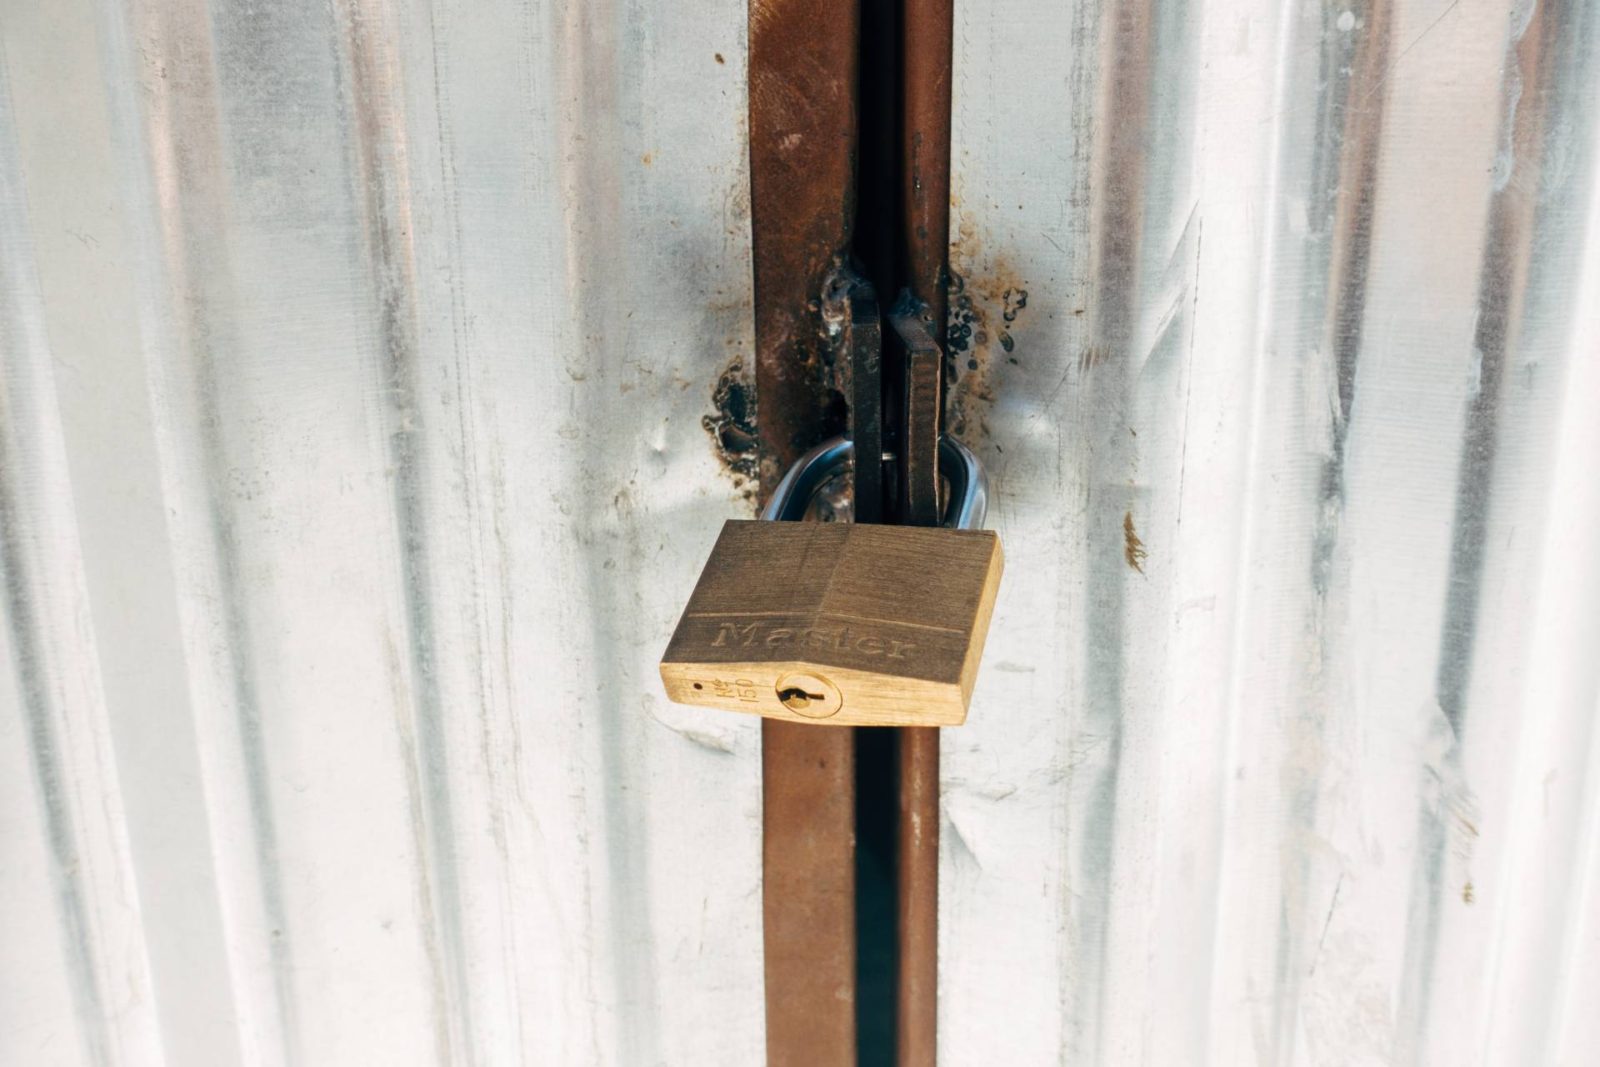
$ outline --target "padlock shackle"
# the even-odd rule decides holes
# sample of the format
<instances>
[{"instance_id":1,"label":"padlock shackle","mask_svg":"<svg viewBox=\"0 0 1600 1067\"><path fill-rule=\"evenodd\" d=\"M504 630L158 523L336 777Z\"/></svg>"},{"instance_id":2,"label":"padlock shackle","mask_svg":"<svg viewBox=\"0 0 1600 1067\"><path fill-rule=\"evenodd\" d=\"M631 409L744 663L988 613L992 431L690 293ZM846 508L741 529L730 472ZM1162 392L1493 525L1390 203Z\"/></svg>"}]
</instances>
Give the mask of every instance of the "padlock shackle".
<instances>
[{"instance_id":1,"label":"padlock shackle","mask_svg":"<svg viewBox=\"0 0 1600 1067\"><path fill-rule=\"evenodd\" d=\"M974 452L958 440L948 435L941 435L939 443L940 472L949 483L949 500L944 518L944 526L964 530L982 529L986 518L988 502L988 483L985 470Z\"/></svg>"},{"instance_id":2,"label":"padlock shackle","mask_svg":"<svg viewBox=\"0 0 1600 1067\"><path fill-rule=\"evenodd\" d=\"M854 443L843 437L837 437L819 445L798 459L777 486L761 514L762 519L770 521L798 521L802 519L814 495L827 481L841 472L853 457ZM986 517L988 491L986 475L976 454L950 435L942 435L939 442L940 471L949 482L949 500L943 525L956 529L971 530L981 528Z\"/></svg>"},{"instance_id":3,"label":"padlock shackle","mask_svg":"<svg viewBox=\"0 0 1600 1067\"><path fill-rule=\"evenodd\" d=\"M768 521L800 521L816 492L831 478L843 470L853 453L853 443L841 436L822 443L797 459L778 484L761 513L761 519Z\"/></svg>"}]
</instances>

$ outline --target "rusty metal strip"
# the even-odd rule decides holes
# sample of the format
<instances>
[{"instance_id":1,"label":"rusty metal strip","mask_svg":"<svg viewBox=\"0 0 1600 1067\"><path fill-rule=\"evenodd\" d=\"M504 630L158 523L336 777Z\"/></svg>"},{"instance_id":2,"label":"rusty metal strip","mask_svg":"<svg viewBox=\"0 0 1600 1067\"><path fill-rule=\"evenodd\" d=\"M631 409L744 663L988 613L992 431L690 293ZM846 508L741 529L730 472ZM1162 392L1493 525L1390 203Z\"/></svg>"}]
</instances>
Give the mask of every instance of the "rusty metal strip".
<instances>
[{"instance_id":1,"label":"rusty metal strip","mask_svg":"<svg viewBox=\"0 0 1600 1067\"><path fill-rule=\"evenodd\" d=\"M900 348L904 370L902 416L898 445L899 481L898 521L910 525L937 525L940 520L938 458L943 350L935 339L929 307L904 292L889 316Z\"/></svg>"},{"instance_id":2,"label":"rusty metal strip","mask_svg":"<svg viewBox=\"0 0 1600 1067\"><path fill-rule=\"evenodd\" d=\"M897 839L897 930L898 938L896 1063L932 1067L936 1060L939 803L939 731L933 728L908 728L900 731L898 761L899 779L899 823ZM939 521L938 442L943 350L934 340L926 306L906 294L890 319L905 352L904 415L900 444L901 520L914 525L933 525Z\"/></svg>"},{"instance_id":3,"label":"rusty metal strip","mask_svg":"<svg viewBox=\"0 0 1600 1067\"><path fill-rule=\"evenodd\" d=\"M858 1060L879 1061L894 1042L894 1000L892 970L895 960L897 900L892 885L896 830L895 731L858 729L855 733L856 781L856 915ZM841 290L834 311L841 330L839 363L848 377L850 436L854 445L851 492L853 522L882 524L889 516L884 460L884 359L881 308L872 282L849 269L840 276Z\"/></svg>"},{"instance_id":4,"label":"rusty metal strip","mask_svg":"<svg viewBox=\"0 0 1600 1067\"><path fill-rule=\"evenodd\" d=\"M933 344L931 369L913 360L907 363L906 457L917 466L906 472L907 486L925 486L929 475L937 493L937 439L943 423L941 383L946 332L949 229L953 0L904 0L902 51L903 192L909 289L924 306ZM900 821L898 844L899 939L896 1060L900 1067L933 1067L936 1062L938 962L939 732L934 729L908 729L901 732L899 757ZM906 521L937 521L937 503L930 519L917 499Z\"/></svg>"},{"instance_id":5,"label":"rusty metal strip","mask_svg":"<svg viewBox=\"0 0 1600 1067\"><path fill-rule=\"evenodd\" d=\"M856 988L853 729L820 727L763 719L763 852L767 1063L773 1067L809 1067L816 1064L856 1063Z\"/></svg>"},{"instance_id":6,"label":"rusty metal strip","mask_svg":"<svg viewBox=\"0 0 1600 1067\"><path fill-rule=\"evenodd\" d=\"M872 284L847 267L832 278L823 303L823 315L831 331L839 330L836 360L844 377L849 401L849 436L855 446L852 473L852 513L854 522L882 523L885 488L883 475L882 330L879 302Z\"/></svg>"},{"instance_id":7,"label":"rusty metal strip","mask_svg":"<svg viewBox=\"0 0 1600 1067\"><path fill-rule=\"evenodd\" d=\"M764 486L775 486L792 462L816 442L843 432L844 403L835 386L818 300L830 275L843 261L853 233L857 39L855 3L833 5L825 16L803 0L751 0L749 11L749 101L756 378L760 448L760 480Z\"/></svg>"},{"instance_id":8,"label":"rusty metal strip","mask_svg":"<svg viewBox=\"0 0 1600 1067\"><path fill-rule=\"evenodd\" d=\"M939 787L940 731L936 728L905 728L900 731L899 765L898 902L897 918L898 938L896 1062L904 1067L931 1067L936 1061L938 951Z\"/></svg>"},{"instance_id":9,"label":"rusty metal strip","mask_svg":"<svg viewBox=\"0 0 1600 1067\"><path fill-rule=\"evenodd\" d=\"M953 0L905 0L903 23L903 198L909 287L913 296L928 305L935 336L942 348L944 341L949 225Z\"/></svg>"},{"instance_id":10,"label":"rusty metal strip","mask_svg":"<svg viewBox=\"0 0 1600 1067\"><path fill-rule=\"evenodd\" d=\"M810 446L842 431L844 402L835 385L818 301L827 277L843 262L853 228L858 12L854 1L833 6L824 14L804 0L751 0L749 11L749 103L759 471L763 492L770 492L790 464ZM774 1066L850 1063L856 1060L856 965L854 855L854 731L764 721L763 725L763 893L768 1064Z\"/></svg>"}]
</instances>

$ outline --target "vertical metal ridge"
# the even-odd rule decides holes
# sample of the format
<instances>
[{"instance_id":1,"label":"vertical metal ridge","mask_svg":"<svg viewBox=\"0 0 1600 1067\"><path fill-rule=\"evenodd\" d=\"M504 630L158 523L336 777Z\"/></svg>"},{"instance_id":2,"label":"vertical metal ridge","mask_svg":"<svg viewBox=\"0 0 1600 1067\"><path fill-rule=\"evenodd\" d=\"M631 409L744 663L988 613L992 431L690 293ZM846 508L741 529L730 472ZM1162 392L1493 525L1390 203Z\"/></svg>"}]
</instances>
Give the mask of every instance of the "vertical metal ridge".
<instances>
[{"instance_id":1,"label":"vertical metal ridge","mask_svg":"<svg viewBox=\"0 0 1600 1067\"><path fill-rule=\"evenodd\" d=\"M1242 372L1241 410L1249 428L1240 434L1238 489L1240 517L1227 563L1225 595L1233 604L1231 616L1221 628L1226 664L1222 704L1226 718L1217 752L1218 796L1214 894L1208 910L1208 964L1206 968L1206 1031L1205 1062L1217 1062L1219 1049L1227 1049L1227 952L1223 947L1226 919L1234 892L1244 887L1234 857L1239 851L1239 832L1229 825L1230 817L1242 807L1239 776L1229 771L1244 764L1251 669L1249 612L1253 572L1250 564L1266 537L1265 499L1272 490L1263 469L1268 439L1265 412L1271 400L1267 386L1275 348L1275 308L1282 283L1277 265L1291 256L1282 235L1289 222L1278 207L1281 183L1288 182L1289 129L1283 121L1270 121L1262 152L1263 201L1269 205L1258 231L1240 242L1254 257L1259 287L1245 306L1249 318L1243 333L1249 368ZM1270 74L1263 94L1273 119L1293 107L1293 76L1301 50L1295 30L1299 22L1281 5L1277 22L1270 23L1268 59L1258 61ZM1257 1055L1270 1059L1257 1036Z\"/></svg>"},{"instance_id":2,"label":"vertical metal ridge","mask_svg":"<svg viewBox=\"0 0 1600 1067\"><path fill-rule=\"evenodd\" d=\"M37 566L38 534L30 527L39 520L36 509L25 509L24 475L38 466L25 453L40 446L27 440L28 431L36 426L41 414L26 409L54 400L37 379L39 370L48 367L41 324L34 312L16 306L33 294L20 176L13 142L10 86L4 55L0 51L0 359L0 564L0 590L10 663L24 724L34 790L48 848L61 946L80 1023L79 1035L93 1064L108 1065L121 1058L109 1022L100 970L101 932L91 918L86 871L103 859L82 842L70 784L76 769L67 765L58 731L68 711L51 681L50 636L37 608L49 612L52 597L65 594L42 583ZM43 496L42 486L31 495Z\"/></svg>"},{"instance_id":3,"label":"vertical metal ridge","mask_svg":"<svg viewBox=\"0 0 1600 1067\"><path fill-rule=\"evenodd\" d=\"M364 0L352 0L334 15L342 33L348 80L345 98L352 134L353 174L358 184L376 312L376 341L387 441L394 471L393 511L406 615L411 721L415 746L407 755L414 818L420 816L419 853L425 870L420 884L427 951L435 970L434 995L439 1059L473 1061L478 1057L470 1012L471 988L462 927L462 902L451 785L451 754L436 661L435 594L426 510L427 484L422 441L427 428L419 398L418 303L408 137L396 44L397 30L388 7Z\"/></svg>"},{"instance_id":4,"label":"vertical metal ridge","mask_svg":"<svg viewBox=\"0 0 1600 1067\"><path fill-rule=\"evenodd\" d=\"M72 776L63 759L56 723L63 713L51 692L43 647L47 642L32 608L43 592L33 580L14 475L22 460L8 433L0 433L0 577L12 662L24 712L36 796L45 826L58 905L61 940L79 1016L80 1034L95 1065L107 1065L116 1062L97 960L100 932L90 918L83 868L99 858L84 854L65 783ZM0 420L12 427L16 418L8 382L0 385Z\"/></svg>"},{"instance_id":5,"label":"vertical metal ridge","mask_svg":"<svg viewBox=\"0 0 1600 1067\"><path fill-rule=\"evenodd\" d=\"M1307 626L1321 650L1306 679L1305 706L1298 715L1296 744L1320 747L1330 686L1320 665L1333 658L1330 613L1336 579L1334 572L1346 503L1346 452L1355 401L1362 344L1379 155L1383 142L1387 74L1396 54L1390 35L1391 0L1373 0L1361 6L1359 29L1338 33L1337 12L1325 10L1312 30L1320 46L1314 57L1322 81L1310 152L1310 204L1327 205L1325 217L1314 207L1301 269L1323 287L1302 306L1302 327L1317 343L1307 359L1327 364L1311 372L1326 378L1328 411L1308 413L1327 422L1325 453L1320 465L1309 552ZM1274 986L1273 1054L1289 1060L1296 1055L1301 982L1316 926L1308 920L1316 907L1302 894L1285 892L1280 896ZM1316 833L1323 767L1314 762L1295 768L1285 786L1286 818L1295 834ZM1309 855L1289 859L1282 875L1285 886L1306 885L1311 865Z\"/></svg>"},{"instance_id":6,"label":"vertical metal ridge","mask_svg":"<svg viewBox=\"0 0 1600 1067\"><path fill-rule=\"evenodd\" d=\"M1469 1037L1487 1062L1565 1063L1577 1055L1563 1046L1573 1024L1576 1006L1594 985L1583 974L1584 947L1592 944L1593 864L1600 837L1600 715L1600 662L1591 653L1600 643L1600 555L1590 551L1600 512L1600 484L1592 476L1593 456L1600 453L1600 424L1593 418L1592 398L1600 395L1600 359L1571 358L1559 378L1544 385L1553 402L1548 457L1549 485L1536 485L1530 505L1539 509L1540 543L1526 594L1532 606L1525 669L1515 683L1519 718L1514 744L1500 753L1508 768L1505 844L1494 870L1484 880L1488 948L1478 978L1482 1009ZM1595 292L1600 281L1600 186L1596 184L1582 209L1588 221L1556 235L1556 244L1569 243L1577 261L1569 283L1573 293ZM1600 304L1580 309L1566 345L1574 353L1595 352L1600 344ZM1534 457L1517 458L1515 450L1496 481L1515 484ZM1565 57L1561 91L1570 93L1576 65ZM1481 709L1493 704L1479 699L1471 726L1493 728ZM1495 577L1490 572L1485 581L1493 626ZM1447 950L1441 952L1434 970L1456 968ZM1510 361L1526 365L1528 353L1519 344ZM1435 1045L1428 1051L1448 1055L1454 1050Z\"/></svg>"},{"instance_id":7,"label":"vertical metal ridge","mask_svg":"<svg viewBox=\"0 0 1600 1067\"><path fill-rule=\"evenodd\" d=\"M94 631L78 502L74 494L57 366L34 232L49 226L32 211L7 42L0 44L0 712L5 740L24 750L6 753L6 775L23 772L7 791L2 864L13 883L44 873L47 884L36 887L50 909L42 915L21 902L5 899L7 957L27 971L28 994L12 998L6 1030L24 1029L37 1017L56 1040L27 1050L105 1065L154 1062L171 1053L155 998L157 987L150 949L149 910L141 890L99 646ZM63 1019L52 1010L52 970L62 965L73 1017ZM31 794L33 811L11 807L12 799ZM37 863L28 861L33 841L41 845ZM34 949L53 940L60 955ZM24 1056L20 1037L8 1045Z\"/></svg>"},{"instance_id":8,"label":"vertical metal ridge","mask_svg":"<svg viewBox=\"0 0 1600 1067\"><path fill-rule=\"evenodd\" d=\"M1160 59L1152 33L1158 14L1150 0L1117 0L1102 13L1096 41L1090 175L1089 283L1093 299L1087 305L1089 344L1077 361L1077 396L1067 403L1083 421L1083 439L1096 445L1084 461L1085 503L1081 538L1086 592L1081 611L1083 671L1074 734L1091 742L1096 752L1074 771L1083 782L1072 790L1085 807L1077 821L1082 835L1075 847L1085 879L1074 887L1075 904L1068 937L1079 966L1073 980L1071 1027L1059 1055L1097 1062L1109 1055L1106 995L1110 979L1119 818L1122 787L1127 674L1124 647L1127 617L1126 519L1139 499L1129 403L1145 353L1138 349L1140 279L1147 255L1146 208L1149 202L1152 79Z\"/></svg>"},{"instance_id":9,"label":"vertical metal ridge","mask_svg":"<svg viewBox=\"0 0 1600 1067\"><path fill-rule=\"evenodd\" d=\"M1512 21L1501 88L1504 120L1502 142L1511 157L1496 176L1489 208L1473 339L1478 377L1465 411L1450 536L1448 584L1444 600L1434 692L1451 737L1442 759L1452 775L1463 776L1463 751L1472 712L1486 624L1485 583L1489 568L1496 498L1509 489L1503 482L1516 467L1502 455L1513 396L1511 375L1527 345L1537 247L1552 256L1550 231L1562 232L1583 219L1554 218L1547 205L1556 191L1575 177L1593 178L1585 157L1592 158L1593 146L1569 144L1567 107L1593 100L1564 98L1565 81L1595 84L1581 73L1595 22L1585 5L1558 3L1531 6L1524 22ZM1418 844L1406 942L1401 1014L1414 1025L1400 1043L1400 1055L1429 1055L1435 979L1445 904L1452 893L1443 876L1455 812L1447 805L1433 807L1425 802L1418 812Z\"/></svg>"},{"instance_id":10,"label":"vertical metal ridge","mask_svg":"<svg viewBox=\"0 0 1600 1067\"><path fill-rule=\"evenodd\" d=\"M584 723L585 744L599 762L597 822L604 827L598 878L586 889L598 903L590 919L604 924L596 933L605 945L614 1009L632 1021L610 1035L599 1029L594 1039L622 1062L641 1062L658 1056L662 1032L661 993L655 983L660 957L650 919L651 841L644 831L650 815L631 778L642 751L636 705L626 697L629 658L610 621L630 610L623 589L639 552L630 550L631 529L616 525L620 499L632 499L632 486L609 488L625 481L618 455L585 455L576 465L572 490L575 531L586 550L573 565L586 596L585 622L595 662L586 667L599 712ZM629 62L622 30L627 20L612 0L574 0L559 7L561 52L556 74L570 104L557 125L564 153L559 169L567 203L584 202L587 211L564 210L563 280L570 319L563 344L579 351L626 352L630 346L629 309L616 301L632 271L626 257L625 162L620 134ZM598 385L574 393L576 416L584 426L617 425L620 417L611 390ZM595 359L598 380L609 383L614 369L609 360ZM582 357L562 352L562 358L579 362Z\"/></svg>"},{"instance_id":11,"label":"vertical metal ridge","mask_svg":"<svg viewBox=\"0 0 1600 1067\"><path fill-rule=\"evenodd\" d=\"M511 566L505 528L505 479L498 426L482 360L474 351L470 272L463 218L459 122L454 96L461 87L456 48L478 44L471 30L505 13L496 9L442 10L426 2L412 32L396 32L392 52L405 74L405 122L409 133L407 186L413 219L425 232L414 236L418 350L416 381L439 380L439 396L415 395L412 401L428 406L430 431L417 441L427 446L428 490L421 509L435 570L441 732L450 737L455 766L474 772L450 777L457 872L465 996L453 1005L480 1061L502 1054L528 1058L530 1037L539 1022L524 1009L528 996L517 909L532 910L518 894L516 821L522 795L518 761L505 760L502 753L521 752L511 659ZM395 717L410 749L403 754L412 826L426 826L418 774L424 759L399 714ZM529 33L535 12L523 9L504 35L507 46ZM527 94L524 71L497 89L506 98ZM443 992L438 959L434 958L435 989ZM428 894L425 874L418 879L419 897ZM442 306L448 312L429 316L429 306ZM401 6L402 18L417 11ZM514 128L504 142L516 143Z\"/></svg>"},{"instance_id":12,"label":"vertical metal ridge","mask_svg":"<svg viewBox=\"0 0 1600 1067\"><path fill-rule=\"evenodd\" d=\"M553 93L578 105L563 108L553 131L559 157L554 169L563 201L595 196L590 184L595 168L590 161L593 116L586 111L585 85L603 76L589 69L592 21L586 3L565 3L550 11L547 32L559 43L560 62L553 69ZM626 968L616 931L609 940L596 926L615 917L604 913L605 879L615 868L593 863L593 847L584 839L581 850L585 860L579 892L585 928L583 938L587 945L606 944L610 950L607 968L600 965L604 957L591 946L581 977L587 999L598 1005L610 1002L619 1011L625 997ZM559 217L561 282L567 320L557 343L591 343L594 313L588 301L605 299L589 291L587 269L593 248L586 238L586 221L580 213L561 209ZM585 822L601 819L610 807L603 785L597 800L592 783L581 780L574 790L574 800ZM626 1034L609 1034L598 1020L590 1020L585 1028L589 1057L598 1060L630 1039ZM606 747L606 739L593 736L600 731L583 720L576 731L583 754ZM590 609L573 604L572 623L592 629L594 625ZM605 210L596 213L592 225L605 227L615 206L608 198ZM565 566L588 577L585 588L593 591L593 574L573 559ZM594 543L587 508L578 528L586 542ZM597 669L585 682L604 688ZM602 80L600 88L608 99L613 86ZM580 477L591 469L592 459L579 466ZM614 863L616 852L610 849L605 859ZM609 993L603 982L608 975L612 979Z\"/></svg>"},{"instance_id":13,"label":"vertical metal ridge","mask_svg":"<svg viewBox=\"0 0 1600 1067\"><path fill-rule=\"evenodd\" d=\"M272 1054L291 1061L298 1057L295 964L280 867L280 844L257 683L247 654L253 640L240 569L234 511L227 494L226 423L219 400L217 360L238 339L231 313L238 290L228 264L229 231L216 223L229 218L219 92L209 10L202 0L187 0L174 7L135 5L124 24L141 61L158 66L158 78L137 80L149 90L137 115L150 171L152 203L137 206L152 213L145 238L158 258L164 290L157 293L157 278L145 279L145 328L169 346L151 388L177 409L169 414L190 425L203 487L203 551L217 595L216 615L223 632L231 730L242 783L227 783L241 790L252 853L249 865L256 906L267 932L270 1003L247 1005L261 1020L254 1037L272 1047ZM235 955L230 962L242 987L243 962Z\"/></svg>"},{"instance_id":14,"label":"vertical metal ridge","mask_svg":"<svg viewBox=\"0 0 1600 1067\"><path fill-rule=\"evenodd\" d=\"M1364 321L1378 160L1386 99L1385 77L1393 56L1390 42L1391 0L1372 0L1364 6L1360 35L1327 32L1338 27L1330 12L1322 15L1320 64L1330 87L1321 95L1313 157L1312 201L1331 203L1327 229L1316 234L1308 254L1326 274L1327 289L1306 308L1307 317L1320 313L1320 323L1314 327L1320 353L1332 362L1333 391L1329 448L1321 476L1321 504L1313 549L1311 582L1322 611L1329 588L1345 492L1345 453L1355 397Z\"/></svg>"},{"instance_id":15,"label":"vertical metal ridge","mask_svg":"<svg viewBox=\"0 0 1600 1067\"><path fill-rule=\"evenodd\" d=\"M1551 719L1538 749L1521 757L1517 778L1526 816L1514 825L1537 825L1546 832L1507 851L1505 865L1520 873L1520 892L1503 903L1492 972L1497 986L1487 1014L1491 1020L1489 1055L1526 1048L1516 1040L1537 1027L1536 1054L1546 1062L1576 1062L1591 1054L1600 1033L1592 1008L1592 991L1600 977L1600 918L1592 904L1600 892L1600 666L1591 655L1600 629L1600 558L1592 552L1593 531L1600 516L1600 484L1593 478L1593 456L1600 451L1600 430L1590 400L1600 393L1600 361L1591 357L1600 347L1600 303L1589 301L1577 317L1566 346L1575 354L1558 389L1565 400L1552 446L1554 465L1546 515L1542 581L1537 591L1542 626L1529 637L1533 648L1524 698L1531 709L1547 709ZM1571 283L1576 293L1600 292L1600 182L1594 181L1600 122L1591 114L1585 162L1589 178L1585 228L1566 231L1580 259ZM1584 54L1591 69L1600 34L1591 12L1587 40L1576 44L1577 60L1564 64L1564 107L1572 107L1594 92L1594 75L1580 76ZM1520 930L1513 920L1539 919L1558 898L1565 907L1539 940L1525 937L1509 966L1505 942ZM1578 762L1583 772L1550 802L1548 770L1534 778L1542 759L1557 754L1565 761ZM1532 860L1552 844L1570 856L1570 868L1558 887L1547 886L1543 866ZM1524 1005L1539 1001L1539 992L1548 995L1548 1008L1532 1021ZM1588 733L1587 745L1575 745L1568 726ZM1495 1041L1497 1031L1511 1036L1503 1045ZM1545 952L1560 958L1552 968Z\"/></svg>"}]
</instances>

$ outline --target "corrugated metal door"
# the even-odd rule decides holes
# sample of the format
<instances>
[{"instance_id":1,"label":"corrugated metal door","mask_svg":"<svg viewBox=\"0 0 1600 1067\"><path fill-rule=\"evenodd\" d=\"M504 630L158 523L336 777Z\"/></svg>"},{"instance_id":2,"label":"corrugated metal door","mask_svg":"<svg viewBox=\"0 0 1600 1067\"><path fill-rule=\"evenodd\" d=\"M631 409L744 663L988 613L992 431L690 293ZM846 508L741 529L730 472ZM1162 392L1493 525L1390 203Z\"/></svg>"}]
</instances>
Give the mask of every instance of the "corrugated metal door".
<instances>
[{"instance_id":1,"label":"corrugated metal door","mask_svg":"<svg viewBox=\"0 0 1600 1067\"><path fill-rule=\"evenodd\" d=\"M665 703L653 666L721 518L748 512L747 489L706 430L743 422L751 314L742 4L14 0L0 16L0 664L0 1060L22 1064L760 1063L762 1052L758 724ZM1590 1063L1600 1056L1600 733L1593 729L1600 690L1600 226L1595 5L1446 0L1317 4L1074 2L958 6L955 55L952 426L987 460L1009 567L968 726L945 733L940 1048L947 1063Z\"/></svg>"}]
</instances>

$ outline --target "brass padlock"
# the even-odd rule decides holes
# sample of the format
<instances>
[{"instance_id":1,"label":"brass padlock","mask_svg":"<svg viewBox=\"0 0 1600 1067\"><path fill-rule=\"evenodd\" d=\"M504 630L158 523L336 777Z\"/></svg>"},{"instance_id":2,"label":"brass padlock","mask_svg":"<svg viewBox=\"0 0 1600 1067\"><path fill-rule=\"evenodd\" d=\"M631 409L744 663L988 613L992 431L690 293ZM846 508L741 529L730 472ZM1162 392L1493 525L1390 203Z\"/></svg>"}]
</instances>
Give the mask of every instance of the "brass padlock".
<instances>
[{"instance_id":1,"label":"brass padlock","mask_svg":"<svg viewBox=\"0 0 1600 1067\"><path fill-rule=\"evenodd\" d=\"M674 701L803 722L863 726L953 726L964 722L1004 562L998 537L990 531L842 523L732 520L725 524L659 667L667 694ZM969 451L950 439L940 443L952 485L949 521L968 527L981 522L984 503L981 473ZM803 507L832 464L848 456L848 442L832 442L803 459L774 495L771 518L792 518L795 500Z\"/></svg>"}]
</instances>

